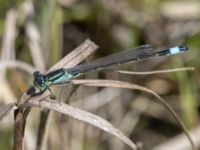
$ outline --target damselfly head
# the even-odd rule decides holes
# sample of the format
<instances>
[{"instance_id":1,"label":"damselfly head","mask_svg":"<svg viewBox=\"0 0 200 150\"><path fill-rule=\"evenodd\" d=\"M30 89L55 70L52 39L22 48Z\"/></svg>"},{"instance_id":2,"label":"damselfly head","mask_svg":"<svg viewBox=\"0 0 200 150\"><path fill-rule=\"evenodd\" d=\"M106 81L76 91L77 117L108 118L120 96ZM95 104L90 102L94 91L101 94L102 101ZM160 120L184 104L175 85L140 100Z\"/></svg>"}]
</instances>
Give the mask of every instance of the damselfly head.
<instances>
[{"instance_id":1,"label":"damselfly head","mask_svg":"<svg viewBox=\"0 0 200 150\"><path fill-rule=\"evenodd\" d=\"M38 71L36 71L33 73L34 79L34 85L39 88L45 86L45 81L42 73Z\"/></svg>"}]
</instances>

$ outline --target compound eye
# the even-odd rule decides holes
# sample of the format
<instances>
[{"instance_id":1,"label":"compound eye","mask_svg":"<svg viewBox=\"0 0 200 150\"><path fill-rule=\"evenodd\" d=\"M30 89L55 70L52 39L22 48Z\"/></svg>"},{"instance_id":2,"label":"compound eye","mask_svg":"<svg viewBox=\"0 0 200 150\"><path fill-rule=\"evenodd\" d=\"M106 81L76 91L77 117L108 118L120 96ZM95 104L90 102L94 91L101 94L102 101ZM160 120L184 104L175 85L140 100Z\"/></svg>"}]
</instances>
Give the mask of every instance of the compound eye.
<instances>
[{"instance_id":1,"label":"compound eye","mask_svg":"<svg viewBox=\"0 0 200 150\"><path fill-rule=\"evenodd\" d=\"M41 73L38 71L36 71L32 74L35 76L39 75Z\"/></svg>"}]
</instances>

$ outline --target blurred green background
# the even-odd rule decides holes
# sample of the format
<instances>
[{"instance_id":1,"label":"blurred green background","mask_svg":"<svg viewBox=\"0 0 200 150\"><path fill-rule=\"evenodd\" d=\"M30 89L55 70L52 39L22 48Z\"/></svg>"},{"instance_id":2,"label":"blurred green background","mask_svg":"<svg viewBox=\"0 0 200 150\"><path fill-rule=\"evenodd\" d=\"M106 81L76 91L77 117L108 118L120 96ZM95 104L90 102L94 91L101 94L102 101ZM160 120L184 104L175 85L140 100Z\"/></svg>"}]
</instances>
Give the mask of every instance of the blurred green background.
<instances>
[{"instance_id":1,"label":"blurred green background","mask_svg":"<svg viewBox=\"0 0 200 150\"><path fill-rule=\"evenodd\" d=\"M0 0L0 45L1 49L0 101L2 106L11 102L17 102L18 100L32 82L32 76L31 72L36 69L40 70L44 72L53 65L88 38L95 42L99 47L98 51L85 61L87 61L135 47L145 44L151 44L158 50L182 44L189 44L190 50L186 53L166 58L162 58L120 66L114 69L119 69L134 71L146 71L184 67L194 67L195 71L190 71L151 75L144 76L136 75L127 75L108 72L91 72L81 78L105 78L126 81L144 86L153 90L165 99L179 115L186 125L189 130L199 133L199 113L199 85L200 41L200 0L139 0L56 0L34 0L30 1L14 0ZM139 141L144 150L154 149L180 134L181 130L170 114L164 107L153 101L154 97L143 92L138 92L122 89L117 99L109 102L105 105L93 109L89 111L98 115L109 121L125 133L133 141ZM130 148L125 145L119 140L99 130L81 122L69 118L65 118L66 126L66 149L81 150L99 150L103 149L110 150L126 150ZM13 123L13 114L0 123L0 150L12 149ZM26 149L34 149L37 136L37 131L39 119L39 109L35 109L33 114L29 116L26 134ZM64 120L52 118L47 140L47 149L62 149L59 143L59 122ZM87 97L103 89L88 87L90 88L77 87L76 93L71 101L81 101L83 97ZM11 63L16 61L16 60L30 66L24 68ZM195 139L200 146L200 137L196 136ZM5 62L10 62L10 65L5 65ZM70 84L65 91L69 91Z\"/></svg>"}]
</instances>

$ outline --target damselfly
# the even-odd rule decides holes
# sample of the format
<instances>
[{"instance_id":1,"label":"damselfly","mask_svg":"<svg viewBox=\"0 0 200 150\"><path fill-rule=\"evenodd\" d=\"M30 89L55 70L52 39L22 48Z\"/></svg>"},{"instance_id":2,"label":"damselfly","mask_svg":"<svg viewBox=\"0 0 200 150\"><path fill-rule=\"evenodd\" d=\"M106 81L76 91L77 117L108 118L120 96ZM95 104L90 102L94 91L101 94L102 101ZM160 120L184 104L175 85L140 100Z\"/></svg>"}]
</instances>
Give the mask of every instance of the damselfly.
<instances>
[{"instance_id":1,"label":"damselfly","mask_svg":"<svg viewBox=\"0 0 200 150\"><path fill-rule=\"evenodd\" d=\"M34 79L33 83L33 86L27 90L27 94L32 96L39 95L46 91L47 90L51 91L49 87L55 85L66 83L70 83L72 79L77 77L84 73L88 72L92 70L99 70L115 65L120 65L126 63L144 60L152 58L154 58L162 56L169 56L181 53L187 50L188 50L188 46L184 45L179 46L170 48L160 51L155 51L155 49L150 45L143 45L136 48L126 51L111 55L104 57L89 63L76 66L72 68L63 68L44 74L40 73L42 72L36 71L33 74Z\"/></svg>"}]
</instances>

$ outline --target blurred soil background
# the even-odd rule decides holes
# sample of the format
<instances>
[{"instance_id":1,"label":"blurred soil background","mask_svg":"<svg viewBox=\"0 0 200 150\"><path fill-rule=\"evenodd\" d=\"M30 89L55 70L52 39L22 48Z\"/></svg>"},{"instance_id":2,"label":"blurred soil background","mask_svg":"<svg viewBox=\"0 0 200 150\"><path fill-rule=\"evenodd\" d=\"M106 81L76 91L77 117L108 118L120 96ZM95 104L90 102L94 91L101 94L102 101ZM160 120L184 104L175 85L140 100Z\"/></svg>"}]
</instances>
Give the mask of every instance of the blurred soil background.
<instances>
[{"instance_id":1,"label":"blurred soil background","mask_svg":"<svg viewBox=\"0 0 200 150\"><path fill-rule=\"evenodd\" d=\"M30 1L14 0L0 0L0 52L1 56L0 67L0 99L1 107L11 102L17 102L22 95L32 83L32 74L34 70L39 70L44 73L49 68L70 52L88 38L95 42L100 48L84 62L88 62L98 58L145 44L152 44L158 50L183 44L188 44L190 48L186 53L170 57L166 57L134 63L111 68L114 70L147 71L185 67L194 67L195 71L190 71L170 73L146 75L133 75L121 74L111 71L95 71L81 76L81 78L94 79L110 79L130 82L136 84L149 88L154 91L167 101L178 114L192 133L200 133L199 118L199 110L200 60L200 0L105 0L34 0ZM183 144L188 142L183 135L183 140L177 140L178 135L181 138L182 131L166 108L156 102L156 98L141 91L135 91L123 89L103 88L76 86L76 90L69 102L70 105L89 111L106 119L123 132L133 141L137 143L144 150L159 150L161 146L166 146L170 149L173 150L176 145ZM129 150L130 148L118 139L94 127L71 118L64 118L53 112L47 130L46 145L46 149L51 150L60 149L77 150ZM25 149L31 150L35 149L40 113L40 109L34 108L28 118L25 136ZM12 149L13 141L13 115L12 113L0 123L0 149L5 150ZM69 95L74 88L72 84L64 88L65 91L62 97L64 100ZM95 105L92 107L88 99L92 94ZM200 148L200 134L195 137L196 143ZM57 88L53 93L59 93ZM185 148L179 150L187 150L187 145ZM173 145L168 141L174 141Z\"/></svg>"}]
</instances>

